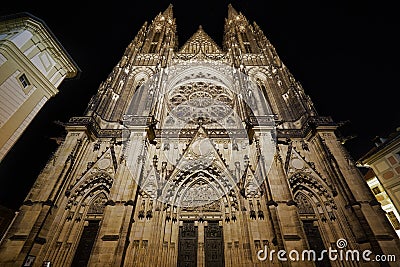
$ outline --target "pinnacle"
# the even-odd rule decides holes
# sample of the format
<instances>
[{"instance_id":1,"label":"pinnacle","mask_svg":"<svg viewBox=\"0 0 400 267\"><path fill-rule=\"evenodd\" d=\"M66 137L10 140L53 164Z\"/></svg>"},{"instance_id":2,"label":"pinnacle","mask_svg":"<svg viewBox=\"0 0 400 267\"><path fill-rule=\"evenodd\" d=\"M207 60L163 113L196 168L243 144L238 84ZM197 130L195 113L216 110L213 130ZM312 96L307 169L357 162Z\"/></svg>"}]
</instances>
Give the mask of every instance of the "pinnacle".
<instances>
[{"instance_id":1,"label":"pinnacle","mask_svg":"<svg viewBox=\"0 0 400 267\"><path fill-rule=\"evenodd\" d=\"M234 17L238 15L238 13L233 7L231 4L228 4L228 18L230 18Z\"/></svg>"},{"instance_id":2,"label":"pinnacle","mask_svg":"<svg viewBox=\"0 0 400 267\"><path fill-rule=\"evenodd\" d=\"M170 4L169 5L165 11L162 13L166 16L172 17L173 15L173 6L174 5Z\"/></svg>"}]
</instances>

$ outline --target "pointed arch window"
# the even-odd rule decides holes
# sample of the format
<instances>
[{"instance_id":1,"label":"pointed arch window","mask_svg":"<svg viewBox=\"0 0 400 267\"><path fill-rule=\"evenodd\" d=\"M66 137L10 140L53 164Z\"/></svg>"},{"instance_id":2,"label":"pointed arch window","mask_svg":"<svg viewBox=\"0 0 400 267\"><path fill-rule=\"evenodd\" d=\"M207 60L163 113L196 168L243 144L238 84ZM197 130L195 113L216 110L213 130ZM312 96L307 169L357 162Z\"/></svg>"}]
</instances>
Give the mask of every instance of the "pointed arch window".
<instances>
[{"instance_id":1,"label":"pointed arch window","mask_svg":"<svg viewBox=\"0 0 400 267\"><path fill-rule=\"evenodd\" d=\"M149 53L155 53L156 51L157 46L161 35L161 33L162 32L156 31L153 36L153 38L150 46Z\"/></svg>"},{"instance_id":2,"label":"pointed arch window","mask_svg":"<svg viewBox=\"0 0 400 267\"><path fill-rule=\"evenodd\" d=\"M150 46L149 53L155 53L156 51L157 43L152 43Z\"/></svg>"},{"instance_id":3,"label":"pointed arch window","mask_svg":"<svg viewBox=\"0 0 400 267\"><path fill-rule=\"evenodd\" d=\"M251 48L250 43L244 43L245 51L247 53L251 53Z\"/></svg>"},{"instance_id":4,"label":"pointed arch window","mask_svg":"<svg viewBox=\"0 0 400 267\"><path fill-rule=\"evenodd\" d=\"M106 200L107 202L107 199L104 193L101 193L94 199L89 207L88 212L88 216L91 215L96 215L94 214L102 215L104 211Z\"/></svg>"},{"instance_id":5,"label":"pointed arch window","mask_svg":"<svg viewBox=\"0 0 400 267\"><path fill-rule=\"evenodd\" d=\"M158 31L156 32L155 33L153 38L153 42L158 42L160 38L161 33Z\"/></svg>"},{"instance_id":6,"label":"pointed arch window","mask_svg":"<svg viewBox=\"0 0 400 267\"><path fill-rule=\"evenodd\" d=\"M251 47L250 42L248 38L247 33L243 31L244 32L240 32L241 37L245 50L246 53L251 53Z\"/></svg>"},{"instance_id":7,"label":"pointed arch window","mask_svg":"<svg viewBox=\"0 0 400 267\"><path fill-rule=\"evenodd\" d=\"M301 192L296 195L295 200L298 205L298 211L300 215L314 215L315 217L315 212L313 207L311 203L307 197L302 193Z\"/></svg>"},{"instance_id":8,"label":"pointed arch window","mask_svg":"<svg viewBox=\"0 0 400 267\"><path fill-rule=\"evenodd\" d=\"M246 33L247 32L242 31L244 32L241 32L242 41L245 43L245 42L249 42L248 37Z\"/></svg>"}]
</instances>

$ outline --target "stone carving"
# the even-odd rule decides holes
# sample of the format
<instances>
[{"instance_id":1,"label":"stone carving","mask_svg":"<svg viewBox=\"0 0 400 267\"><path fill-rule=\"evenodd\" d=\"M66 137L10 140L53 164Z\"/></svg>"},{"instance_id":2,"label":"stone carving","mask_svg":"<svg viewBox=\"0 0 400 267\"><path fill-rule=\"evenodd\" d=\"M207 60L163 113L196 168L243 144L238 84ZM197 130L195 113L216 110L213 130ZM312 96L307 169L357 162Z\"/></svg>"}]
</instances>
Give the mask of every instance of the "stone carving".
<instances>
[{"instance_id":1,"label":"stone carving","mask_svg":"<svg viewBox=\"0 0 400 267\"><path fill-rule=\"evenodd\" d=\"M295 200L298 206L298 210L300 214L315 214L314 209L308 198L302 193L300 192L295 196Z\"/></svg>"},{"instance_id":2,"label":"stone carving","mask_svg":"<svg viewBox=\"0 0 400 267\"><path fill-rule=\"evenodd\" d=\"M91 203L88 210L88 214L103 214L105 206L107 199L106 195L103 193L102 193L97 196L96 197Z\"/></svg>"}]
</instances>

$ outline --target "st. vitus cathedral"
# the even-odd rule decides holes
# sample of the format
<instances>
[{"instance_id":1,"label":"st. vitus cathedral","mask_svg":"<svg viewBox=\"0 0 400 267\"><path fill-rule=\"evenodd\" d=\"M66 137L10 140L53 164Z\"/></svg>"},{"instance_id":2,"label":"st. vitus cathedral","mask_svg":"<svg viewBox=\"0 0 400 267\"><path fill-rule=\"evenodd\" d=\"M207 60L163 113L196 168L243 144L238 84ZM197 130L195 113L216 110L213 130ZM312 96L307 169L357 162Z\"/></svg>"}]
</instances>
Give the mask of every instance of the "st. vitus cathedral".
<instances>
[{"instance_id":1,"label":"st. vitus cathedral","mask_svg":"<svg viewBox=\"0 0 400 267\"><path fill-rule=\"evenodd\" d=\"M144 23L120 60L92 98L83 116L75 117L64 123L67 133L64 140L40 174L21 207L0 248L0 266L292 266L396 266L394 262L376 262L374 257L381 255L400 257L400 243L387 218L342 144L338 130L339 124L328 117L319 116L309 97L281 60L260 27L229 5L225 22L223 43L220 47L201 27L180 48L177 41L176 23L171 5L163 12L158 14L151 23Z\"/></svg>"}]
</instances>

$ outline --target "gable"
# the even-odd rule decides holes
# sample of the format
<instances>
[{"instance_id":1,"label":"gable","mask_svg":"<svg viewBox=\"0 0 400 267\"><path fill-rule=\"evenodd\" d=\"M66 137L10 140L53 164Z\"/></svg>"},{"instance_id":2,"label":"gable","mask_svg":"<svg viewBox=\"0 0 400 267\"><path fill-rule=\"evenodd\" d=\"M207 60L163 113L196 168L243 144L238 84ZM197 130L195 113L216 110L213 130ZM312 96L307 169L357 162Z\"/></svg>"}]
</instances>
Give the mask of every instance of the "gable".
<instances>
[{"instance_id":1,"label":"gable","mask_svg":"<svg viewBox=\"0 0 400 267\"><path fill-rule=\"evenodd\" d=\"M182 53L196 54L200 52L207 54L220 53L222 53L222 51L212 38L202 29L202 26L200 26L196 33L192 35L192 37L184 44L179 52Z\"/></svg>"}]
</instances>

